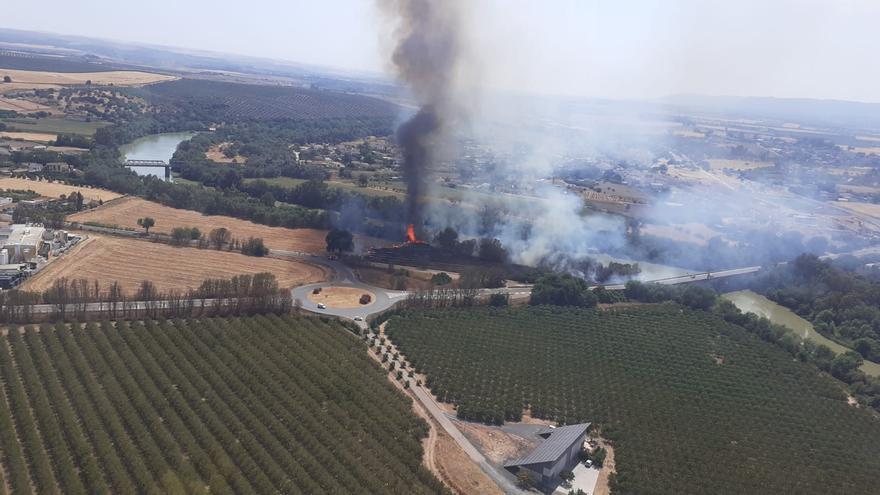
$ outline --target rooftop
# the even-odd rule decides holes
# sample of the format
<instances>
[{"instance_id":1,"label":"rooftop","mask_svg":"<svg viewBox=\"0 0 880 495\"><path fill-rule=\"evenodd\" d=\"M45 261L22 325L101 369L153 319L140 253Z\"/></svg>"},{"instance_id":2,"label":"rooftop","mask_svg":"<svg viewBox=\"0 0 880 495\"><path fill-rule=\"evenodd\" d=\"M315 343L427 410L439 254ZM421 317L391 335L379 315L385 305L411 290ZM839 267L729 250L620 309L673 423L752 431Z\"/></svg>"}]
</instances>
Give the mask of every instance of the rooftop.
<instances>
[{"instance_id":1,"label":"rooftop","mask_svg":"<svg viewBox=\"0 0 880 495\"><path fill-rule=\"evenodd\" d=\"M590 423L584 423L580 424L570 425L554 428L549 428L538 434L542 436L550 434L548 438L524 457L505 463L504 467L509 467L552 462L557 460L589 429Z\"/></svg>"}]
</instances>

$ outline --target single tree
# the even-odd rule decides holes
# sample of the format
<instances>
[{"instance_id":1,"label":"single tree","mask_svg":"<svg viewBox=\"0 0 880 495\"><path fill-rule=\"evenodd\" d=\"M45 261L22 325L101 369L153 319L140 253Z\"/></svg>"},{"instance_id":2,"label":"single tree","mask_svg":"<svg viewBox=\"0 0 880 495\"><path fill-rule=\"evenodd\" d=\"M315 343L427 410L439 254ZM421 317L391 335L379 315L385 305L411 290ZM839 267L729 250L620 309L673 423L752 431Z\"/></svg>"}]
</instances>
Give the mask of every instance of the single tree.
<instances>
[{"instance_id":1,"label":"single tree","mask_svg":"<svg viewBox=\"0 0 880 495\"><path fill-rule=\"evenodd\" d=\"M7 75L6 74L3 78L3 82L6 83L11 83L12 81L11 77Z\"/></svg>"},{"instance_id":2,"label":"single tree","mask_svg":"<svg viewBox=\"0 0 880 495\"><path fill-rule=\"evenodd\" d=\"M369 179L367 175L365 174L360 174L357 179L359 187L365 187L369 184Z\"/></svg>"},{"instance_id":3,"label":"single tree","mask_svg":"<svg viewBox=\"0 0 880 495\"><path fill-rule=\"evenodd\" d=\"M440 248L451 251L455 249L458 244L458 234L456 230L450 227L446 227L435 236L435 241Z\"/></svg>"},{"instance_id":4,"label":"single tree","mask_svg":"<svg viewBox=\"0 0 880 495\"><path fill-rule=\"evenodd\" d=\"M221 227L212 230L209 234L209 239L212 245L218 250L222 249L225 245L229 243L231 239L231 233L228 229Z\"/></svg>"},{"instance_id":5,"label":"single tree","mask_svg":"<svg viewBox=\"0 0 880 495\"><path fill-rule=\"evenodd\" d=\"M520 469L517 474L516 479L517 477L517 486L523 489L528 490L534 488L535 484L535 480L533 475L528 471L524 469Z\"/></svg>"},{"instance_id":6,"label":"single tree","mask_svg":"<svg viewBox=\"0 0 880 495\"><path fill-rule=\"evenodd\" d=\"M343 252L351 252L354 248L353 235L349 231L342 229L332 229L325 237L327 251L341 254Z\"/></svg>"},{"instance_id":7,"label":"single tree","mask_svg":"<svg viewBox=\"0 0 880 495\"><path fill-rule=\"evenodd\" d=\"M574 480L575 476L572 470L562 470L559 474L560 479L565 482L570 483Z\"/></svg>"},{"instance_id":8,"label":"single tree","mask_svg":"<svg viewBox=\"0 0 880 495\"><path fill-rule=\"evenodd\" d=\"M151 217L144 217L137 220L138 225L145 229L146 233L149 233L149 229L155 225L155 220Z\"/></svg>"}]
</instances>

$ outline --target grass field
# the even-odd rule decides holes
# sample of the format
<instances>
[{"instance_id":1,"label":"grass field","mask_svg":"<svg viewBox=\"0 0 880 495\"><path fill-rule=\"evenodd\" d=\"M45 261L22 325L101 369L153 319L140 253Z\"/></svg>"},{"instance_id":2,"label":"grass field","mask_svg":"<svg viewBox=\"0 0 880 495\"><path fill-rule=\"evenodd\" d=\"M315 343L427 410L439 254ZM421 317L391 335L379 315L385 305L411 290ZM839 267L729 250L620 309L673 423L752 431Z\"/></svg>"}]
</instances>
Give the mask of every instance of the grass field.
<instances>
[{"instance_id":1,"label":"grass field","mask_svg":"<svg viewBox=\"0 0 880 495\"><path fill-rule=\"evenodd\" d=\"M427 425L412 413L410 400L393 388L360 343L338 325L311 318L262 316L253 318L123 322L67 326L63 324L12 331L0 339L0 444L3 448L0 487L4 493L122 494L187 493L234 494L440 494L448 492L421 464Z\"/></svg>"},{"instance_id":2,"label":"grass field","mask_svg":"<svg viewBox=\"0 0 880 495\"><path fill-rule=\"evenodd\" d=\"M37 119L29 118L16 118L2 119L9 129L24 132L35 132L57 134L61 133L70 134L76 134L88 136L94 135L95 131L99 128L109 125L107 122L88 122L66 119L49 117Z\"/></svg>"},{"instance_id":3,"label":"grass field","mask_svg":"<svg viewBox=\"0 0 880 495\"><path fill-rule=\"evenodd\" d=\"M484 420L517 419L526 407L533 416L567 423L596 422L604 437L613 440L617 475L615 494L784 494L877 494L877 473L880 468L880 421L869 411L849 405L841 383L820 375L814 366L793 360L790 354L709 313L668 306L648 306L600 311L544 307L415 311L392 317L384 331L419 372L427 374L427 384L440 400L456 404L458 416Z\"/></svg>"},{"instance_id":4,"label":"grass field","mask_svg":"<svg viewBox=\"0 0 880 495\"><path fill-rule=\"evenodd\" d=\"M169 234L174 227L198 227L204 234L215 228L226 227L235 238L244 239L251 237L262 237L266 245L271 249L316 253L324 253L326 246L326 231L315 229L291 229L280 227L272 227L224 216L207 216L195 211L171 208L160 204L133 197L127 197L95 209L69 216L68 220L82 223L94 222L139 230L136 219L149 216L156 220L156 226L151 230ZM383 241L365 237L356 236L355 242L363 246L376 245L385 245Z\"/></svg>"},{"instance_id":5,"label":"grass field","mask_svg":"<svg viewBox=\"0 0 880 495\"><path fill-rule=\"evenodd\" d=\"M68 185L59 183L45 181L39 181L16 178L0 178L0 189L7 190L30 190L44 196L56 198L63 194L68 195L75 191L80 192L87 201L92 200L96 200L108 201L120 197L120 194L112 191L102 189Z\"/></svg>"},{"instance_id":6,"label":"grass field","mask_svg":"<svg viewBox=\"0 0 880 495\"><path fill-rule=\"evenodd\" d=\"M190 288L196 289L204 279L213 278L227 279L236 275L268 272L275 275L280 287L291 287L327 279L327 273L320 267L303 263L272 258L244 256L240 253L183 247L177 247L135 239L99 236L89 234L89 238L63 257L55 260L21 287L26 290L42 291L50 287L54 281L60 278L98 280L102 287L107 287L117 280L129 294L136 292L139 282L146 280L152 281L159 290L177 289L183 291Z\"/></svg>"},{"instance_id":7,"label":"grass field","mask_svg":"<svg viewBox=\"0 0 880 495\"><path fill-rule=\"evenodd\" d=\"M79 73L63 72L34 71L0 68L0 77L7 76L11 77L12 82L22 85L29 85L35 88L39 88L45 85L80 85L89 81L94 85L135 86L177 79L172 76L136 71L77 72Z\"/></svg>"}]
</instances>

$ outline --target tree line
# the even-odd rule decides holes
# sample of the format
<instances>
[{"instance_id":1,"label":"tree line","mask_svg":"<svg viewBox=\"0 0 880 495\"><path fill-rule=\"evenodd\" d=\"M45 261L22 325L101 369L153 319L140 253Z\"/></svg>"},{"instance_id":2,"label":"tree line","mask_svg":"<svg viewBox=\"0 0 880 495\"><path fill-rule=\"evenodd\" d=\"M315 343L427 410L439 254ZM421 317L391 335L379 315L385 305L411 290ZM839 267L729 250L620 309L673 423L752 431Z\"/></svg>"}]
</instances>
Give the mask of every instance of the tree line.
<instances>
[{"instance_id":1,"label":"tree line","mask_svg":"<svg viewBox=\"0 0 880 495\"><path fill-rule=\"evenodd\" d=\"M279 287L275 276L270 273L260 273L253 275L245 274L226 279L207 279L197 288L183 291L175 289L161 291L149 280L143 280L132 294L116 281L105 287L96 280L61 278L54 281L52 286L41 292L14 290L0 292L0 323L18 322L97 319L123 319L137 317L191 317L237 315L272 313L281 314L289 312L292 307L290 291Z\"/></svg>"}]
</instances>

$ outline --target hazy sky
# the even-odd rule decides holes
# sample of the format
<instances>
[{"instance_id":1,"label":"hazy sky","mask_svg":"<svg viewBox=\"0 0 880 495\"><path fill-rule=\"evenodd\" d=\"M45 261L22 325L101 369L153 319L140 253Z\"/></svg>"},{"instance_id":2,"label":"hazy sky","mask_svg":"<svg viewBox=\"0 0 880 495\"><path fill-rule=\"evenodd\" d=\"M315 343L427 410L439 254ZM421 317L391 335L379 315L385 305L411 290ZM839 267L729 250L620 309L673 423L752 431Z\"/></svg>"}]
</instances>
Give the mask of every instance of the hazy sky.
<instances>
[{"instance_id":1,"label":"hazy sky","mask_svg":"<svg viewBox=\"0 0 880 495\"><path fill-rule=\"evenodd\" d=\"M661 96L680 93L829 98L880 102L880 63L876 63L880 39L880 0L462 0L472 32L475 58L480 60L484 85L548 93L621 98ZM19 3L3 10L0 26L151 43L267 57L358 70L385 71L390 30L371 0L211 0L78 0L43 0Z\"/></svg>"}]
</instances>

